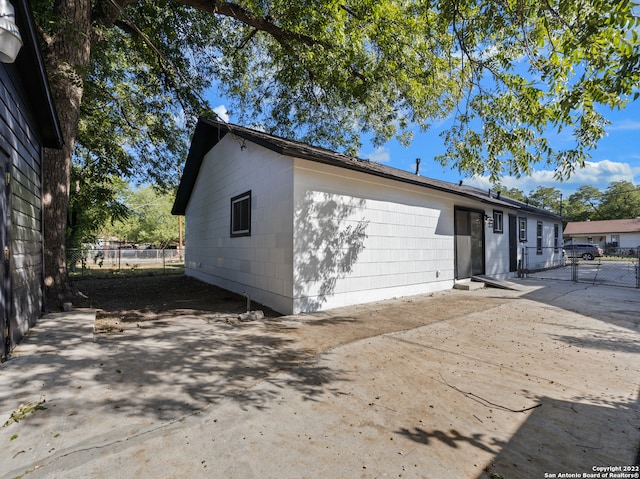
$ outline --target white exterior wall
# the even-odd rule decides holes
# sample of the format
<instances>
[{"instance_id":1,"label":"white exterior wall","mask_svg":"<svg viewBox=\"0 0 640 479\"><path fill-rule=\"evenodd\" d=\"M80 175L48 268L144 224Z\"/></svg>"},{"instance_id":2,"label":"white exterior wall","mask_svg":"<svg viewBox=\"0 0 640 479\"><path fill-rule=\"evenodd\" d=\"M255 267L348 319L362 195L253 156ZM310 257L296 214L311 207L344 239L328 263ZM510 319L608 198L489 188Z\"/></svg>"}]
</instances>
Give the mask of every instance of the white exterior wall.
<instances>
[{"instance_id":1,"label":"white exterior wall","mask_svg":"<svg viewBox=\"0 0 640 479\"><path fill-rule=\"evenodd\" d=\"M252 299L285 314L328 309L336 307L450 289L455 283L455 252L454 219L456 206L483 212L492 218L494 209L503 212L503 234L484 223L485 273L500 278L512 277L516 272L509 272L509 215L517 212L454 195L345 169L280 155L250 142L238 141L229 133L204 158L186 210L186 274L237 293L248 292ZM251 236L230 237L230 199L250 190L252 191ZM528 246L536 248L536 216L528 215ZM553 222L544 218L544 246L553 246ZM535 260L549 263L554 255L552 247ZM520 261L524 243L518 243L518 257Z\"/></svg>"},{"instance_id":2,"label":"white exterior wall","mask_svg":"<svg viewBox=\"0 0 640 479\"><path fill-rule=\"evenodd\" d=\"M295 160L294 307L293 312L312 311L397 297L450 289L454 283L454 253L453 198L414 186L303 160Z\"/></svg>"},{"instance_id":3,"label":"white exterior wall","mask_svg":"<svg viewBox=\"0 0 640 479\"><path fill-rule=\"evenodd\" d=\"M563 261L562 240L562 225L560 220L555 220L533 214L528 214L524 215L519 215L527 218L527 239L526 243L520 243L520 247L519 258L522 254L522 249L526 248L524 262L525 268L531 270L545 269L561 265ZM542 254L537 253L537 224L539 220L543 224L542 247ZM558 248L554 248L554 224L558 224L559 231L558 244Z\"/></svg>"},{"instance_id":4,"label":"white exterior wall","mask_svg":"<svg viewBox=\"0 0 640 479\"><path fill-rule=\"evenodd\" d=\"M265 304L280 312L286 313L291 312L293 228L293 160L254 144L236 139L228 133L204 158L186 210L186 241L185 274L237 293L248 292L252 300ZM250 190L252 191L251 210L251 236L230 237L230 199Z\"/></svg>"},{"instance_id":5,"label":"white exterior wall","mask_svg":"<svg viewBox=\"0 0 640 479\"><path fill-rule=\"evenodd\" d=\"M511 233L509 227L509 215L516 216L516 238L519 238L519 218L525 218L527 222L527 242L517 242L517 260L530 269L542 269L560 265L562 261L562 226L561 221L496 205L483 204L462 198L456 201L456 206L483 211L489 218L493 218L494 211L500 211L503 215L503 233L494 232L494 228L486 222L484 227L485 237L485 275L500 279L514 278L518 271L510 271L510 259L509 238ZM542 255L537 254L537 221L543 222ZM558 224L558 248L554 249L554 224Z\"/></svg>"},{"instance_id":6,"label":"white exterior wall","mask_svg":"<svg viewBox=\"0 0 640 479\"><path fill-rule=\"evenodd\" d=\"M485 225L485 275L500 279L506 279L514 276L517 272L509 272L510 264L509 237L510 232L509 227L509 214L517 214L513 211L498 207L494 207L490 205L485 205L486 214L493 219L493 211L501 211L503 215L503 233L494 232L493 226Z\"/></svg>"},{"instance_id":7,"label":"white exterior wall","mask_svg":"<svg viewBox=\"0 0 640 479\"><path fill-rule=\"evenodd\" d=\"M635 249L640 247L640 232L635 233L620 233L619 235L620 243L619 247L625 249L623 248ZM612 241L611 240L611 235L607 235L608 242Z\"/></svg>"},{"instance_id":8,"label":"white exterior wall","mask_svg":"<svg viewBox=\"0 0 640 479\"><path fill-rule=\"evenodd\" d=\"M490 218L493 218L493 211L501 211L503 215L503 233L494 233L494 228L485 221L484 226L485 262L485 275L501 279L509 278L514 276L517 272L509 272L510 261L509 250L509 214L516 214L515 212L501 207L483 203L463 198L459 198L455 201L457 207L480 211L484 211L484 214Z\"/></svg>"}]
</instances>

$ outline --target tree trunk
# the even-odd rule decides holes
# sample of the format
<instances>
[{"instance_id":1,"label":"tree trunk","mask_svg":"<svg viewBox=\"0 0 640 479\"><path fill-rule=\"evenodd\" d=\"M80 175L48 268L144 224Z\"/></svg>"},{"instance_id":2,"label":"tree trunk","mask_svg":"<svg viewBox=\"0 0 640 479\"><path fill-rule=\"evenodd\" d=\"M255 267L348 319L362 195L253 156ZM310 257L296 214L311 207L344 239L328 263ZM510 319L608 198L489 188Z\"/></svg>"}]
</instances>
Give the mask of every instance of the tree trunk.
<instances>
[{"instance_id":1,"label":"tree trunk","mask_svg":"<svg viewBox=\"0 0 640 479\"><path fill-rule=\"evenodd\" d=\"M45 61L51 84L53 99L59 118L65 144L61 150L45 149L43 171L43 225L45 304L47 308L57 307L72 292L66 266L66 249L65 245L72 155L76 136L86 68L88 64L91 50L91 0L55 0L55 13L69 23L57 35L46 39Z\"/></svg>"}]
</instances>

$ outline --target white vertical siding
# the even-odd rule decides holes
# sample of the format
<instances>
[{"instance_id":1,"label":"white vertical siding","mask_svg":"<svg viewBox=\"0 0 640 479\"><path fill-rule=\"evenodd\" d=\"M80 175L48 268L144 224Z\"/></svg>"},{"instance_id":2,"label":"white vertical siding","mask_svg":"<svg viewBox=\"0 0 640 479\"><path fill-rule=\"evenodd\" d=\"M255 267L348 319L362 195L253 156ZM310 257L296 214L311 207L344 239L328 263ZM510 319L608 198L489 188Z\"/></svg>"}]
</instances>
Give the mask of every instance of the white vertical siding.
<instances>
[{"instance_id":1,"label":"white vertical siding","mask_svg":"<svg viewBox=\"0 0 640 479\"><path fill-rule=\"evenodd\" d=\"M292 223L293 199L293 178L292 159L279 155L252 143L239 140L228 134L205 156L186 211L186 251L185 266L186 274L235 292L248 292L253 300L266 304L280 312L291 311L293 227ZM251 236L230 237L230 198L249 191L252 191L251 222Z\"/></svg>"},{"instance_id":2,"label":"white vertical siding","mask_svg":"<svg viewBox=\"0 0 640 479\"><path fill-rule=\"evenodd\" d=\"M318 310L452 288L454 275L453 240L453 201L434 194L425 189L297 159L295 165L294 300L294 312Z\"/></svg>"}]
</instances>

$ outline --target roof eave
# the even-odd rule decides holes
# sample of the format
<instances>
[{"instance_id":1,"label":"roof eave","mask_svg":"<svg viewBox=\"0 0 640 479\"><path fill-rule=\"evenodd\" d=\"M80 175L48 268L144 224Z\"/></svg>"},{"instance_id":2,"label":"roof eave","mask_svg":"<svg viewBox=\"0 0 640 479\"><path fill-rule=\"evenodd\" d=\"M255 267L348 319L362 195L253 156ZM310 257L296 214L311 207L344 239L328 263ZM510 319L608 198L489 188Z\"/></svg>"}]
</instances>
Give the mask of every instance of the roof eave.
<instances>
[{"instance_id":1,"label":"roof eave","mask_svg":"<svg viewBox=\"0 0 640 479\"><path fill-rule=\"evenodd\" d=\"M174 204L171 211L173 215L185 215L187 206L203 160L207 152L225 136L227 132L215 127L203 119L199 119L194 132L184 169L179 185Z\"/></svg>"},{"instance_id":2,"label":"roof eave","mask_svg":"<svg viewBox=\"0 0 640 479\"><path fill-rule=\"evenodd\" d=\"M182 180L181 180L172 211L173 215L184 215L193 188L203 159L207 152L228 132L275 152L283 155L364 173L382 178L388 179L462 197L485 204L560 219L561 217L550 212L539 210L524 204L516 204L512 201L506 201L484 194L479 194L464 190L456 185L416 175L411 175L400 170L396 172L387 167L374 168L370 162L347 157L328 150L313 147L307 148L290 148L285 145L289 140L274 138L274 142L264 138L264 134L257 132L253 133L248 129L200 117L193 136L191 147L188 155Z\"/></svg>"},{"instance_id":3,"label":"roof eave","mask_svg":"<svg viewBox=\"0 0 640 479\"><path fill-rule=\"evenodd\" d=\"M23 46L16 60L16 67L20 74L25 86L25 90L29 92L29 99L37 122L41 131L43 146L58 149L64 145L64 139L44 66L44 62L38 46L38 39L31 9L28 0L15 0L16 22L23 40Z\"/></svg>"}]
</instances>

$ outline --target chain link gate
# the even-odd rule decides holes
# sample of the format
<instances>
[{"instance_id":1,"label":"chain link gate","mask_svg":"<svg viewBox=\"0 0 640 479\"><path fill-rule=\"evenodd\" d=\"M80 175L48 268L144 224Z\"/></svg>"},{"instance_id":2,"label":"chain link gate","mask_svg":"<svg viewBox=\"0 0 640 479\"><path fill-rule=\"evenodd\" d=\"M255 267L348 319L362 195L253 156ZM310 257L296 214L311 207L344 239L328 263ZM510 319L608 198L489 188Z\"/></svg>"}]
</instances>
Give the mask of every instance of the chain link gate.
<instances>
[{"instance_id":1,"label":"chain link gate","mask_svg":"<svg viewBox=\"0 0 640 479\"><path fill-rule=\"evenodd\" d=\"M625 256L605 256L591 260L591 261L580 258L571 258L572 280L575 282L627 287L640 288L640 247L634 249L630 249Z\"/></svg>"},{"instance_id":2,"label":"chain link gate","mask_svg":"<svg viewBox=\"0 0 640 479\"><path fill-rule=\"evenodd\" d=\"M624 254L613 256L605 256L588 259L581 257L567 257L563 255L563 261L545 262L540 258L546 256L540 254L536 248L524 247L522 253L523 257L522 268L520 276L542 279L563 280L581 283L599 284L624 287L640 288L640 247L624 250Z\"/></svg>"}]
</instances>

